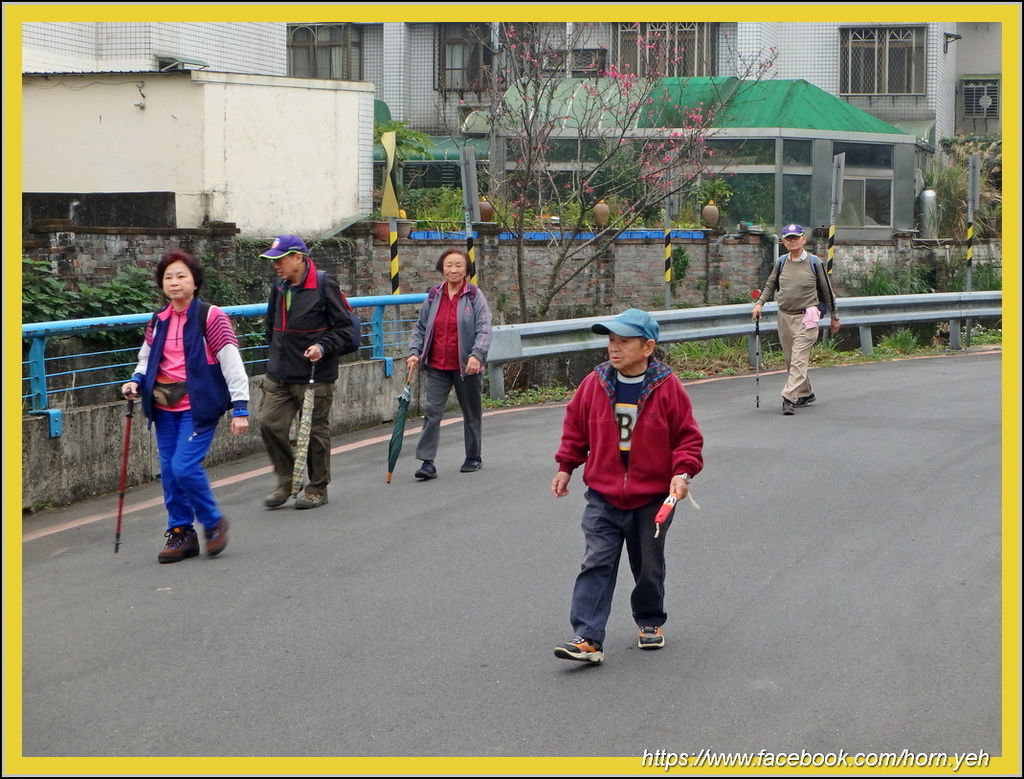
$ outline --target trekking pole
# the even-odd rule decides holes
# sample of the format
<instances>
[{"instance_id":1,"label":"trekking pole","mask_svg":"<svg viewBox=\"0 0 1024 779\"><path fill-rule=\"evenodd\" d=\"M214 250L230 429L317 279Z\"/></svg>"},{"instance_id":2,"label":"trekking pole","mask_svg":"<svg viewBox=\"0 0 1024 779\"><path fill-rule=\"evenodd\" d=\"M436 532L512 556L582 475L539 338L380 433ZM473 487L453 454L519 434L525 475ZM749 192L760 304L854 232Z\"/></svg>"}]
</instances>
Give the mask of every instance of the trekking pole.
<instances>
[{"instance_id":1,"label":"trekking pole","mask_svg":"<svg viewBox=\"0 0 1024 779\"><path fill-rule=\"evenodd\" d=\"M126 478L133 417L134 399L128 398L127 403L126 418L119 486L119 495L114 547L115 554L119 551L124 501L126 490Z\"/></svg>"},{"instance_id":2,"label":"trekking pole","mask_svg":"<svg viewBox=\"0 0 1024 779\"><path fill-rule=\"evenodd\" d=\"M760 333L759 328L760 318L755 318L755 367L756 377L755 381L756 389L756 396L755 407L759 409L759 379L761 360L761 352ZM760 296L760 290L753 290L752 295L756 302Z\"/></svg>"}]
</instances>

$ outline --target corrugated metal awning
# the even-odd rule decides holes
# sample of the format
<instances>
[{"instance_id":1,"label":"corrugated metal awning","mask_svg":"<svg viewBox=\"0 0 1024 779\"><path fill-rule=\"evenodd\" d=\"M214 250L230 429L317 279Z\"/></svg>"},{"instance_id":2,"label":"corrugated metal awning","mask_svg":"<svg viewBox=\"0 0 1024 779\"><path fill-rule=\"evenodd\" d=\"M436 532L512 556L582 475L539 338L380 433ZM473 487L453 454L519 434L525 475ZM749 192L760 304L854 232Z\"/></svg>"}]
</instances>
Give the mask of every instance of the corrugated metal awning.
<instances>
[{"instance_id":1,"label":"corrugated metal awning","mask_svg":"<svg viewBox=\"0 0 1024 779\"><path fill-rule=\"evenodd\" d=\"M460 159L460 149L467 146L474 149L477 162L488 161L490 144L488 138L471 137L454 139L448 136L429 136L430 145L424 154L414 154L403 158L403 162L435 162L446 161L458 163ZM385 162L386 158L384 150L380 144L375 144L373 156L374 162Z\"/></svg>"}]
</instances>

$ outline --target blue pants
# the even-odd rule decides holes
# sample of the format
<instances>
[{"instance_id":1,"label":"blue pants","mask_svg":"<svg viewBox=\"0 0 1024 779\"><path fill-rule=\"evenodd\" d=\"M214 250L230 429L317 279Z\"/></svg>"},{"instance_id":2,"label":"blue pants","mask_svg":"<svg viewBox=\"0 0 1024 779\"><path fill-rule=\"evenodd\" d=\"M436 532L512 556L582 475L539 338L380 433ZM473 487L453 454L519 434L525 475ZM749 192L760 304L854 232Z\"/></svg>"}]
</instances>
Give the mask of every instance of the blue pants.
<instances>
[{"instance_id":1,"label":"blue pants","mask_svg":"<svg viewBox=\"0 0 1024 779\"><path fill-rule=\"evenodd\" d=\"M193 430L191 411L169 411L154 408L154 420L161 471L161 480L168 517L168 529L179 527L192 527L195 519L205 528L210 528L220 520L221 513L215 502L209 480L202 463L212 443L216 425L198 433Z\"/></svg>"},{"instance_id":2,"label":"blue pants","mask_svg":"<svg viewBox=\"0 0 1024 779\"><path fill-rule=\"evenodd\" d=\"M664 610L664 589L665 568L664 545L672 514L663 525L658 538L654 538L655 528L654 517L663 502L661 498L634 510L619 509L609 503L596 491L589 489L584 493L587 502L581 524L585 535L586 549L573 592L570 619L575 635L603 643L615 588L622 547L625 543L635 584L631 596L632 616L638 626L662 626L668 618Z\"/></svg>"}]
</instances>

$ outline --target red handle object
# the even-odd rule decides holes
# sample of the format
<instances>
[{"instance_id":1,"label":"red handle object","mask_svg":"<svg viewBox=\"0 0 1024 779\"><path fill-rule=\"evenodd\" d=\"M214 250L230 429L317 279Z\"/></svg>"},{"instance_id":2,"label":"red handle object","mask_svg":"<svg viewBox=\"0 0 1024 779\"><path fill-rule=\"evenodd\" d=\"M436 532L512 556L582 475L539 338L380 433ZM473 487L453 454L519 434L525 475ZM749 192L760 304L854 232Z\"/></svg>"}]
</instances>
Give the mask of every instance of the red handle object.
<instances>
[{"instance_id":1,"label":"red handle object","mask_svg":"<svg viewBox=\"0 0 1024 779\"><path fill-rule=\"evenodd\" d=\"M660 533L660 529L672 511L677 501L676 497L670 494L665 500L654 519L656 527L654 537L657 538Z\"/></svg>"}]
</instances>

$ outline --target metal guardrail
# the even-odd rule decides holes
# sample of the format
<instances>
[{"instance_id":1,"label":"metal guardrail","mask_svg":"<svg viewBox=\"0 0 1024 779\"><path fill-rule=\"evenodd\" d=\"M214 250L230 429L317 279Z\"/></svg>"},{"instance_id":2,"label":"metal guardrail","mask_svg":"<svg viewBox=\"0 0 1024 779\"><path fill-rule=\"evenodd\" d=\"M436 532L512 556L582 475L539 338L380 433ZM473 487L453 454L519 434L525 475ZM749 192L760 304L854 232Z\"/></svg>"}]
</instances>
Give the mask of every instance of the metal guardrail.
<instances>
[{"instance_id":1,"label":"metal guardrail","mask_svg":"<svg viewBox=\"0 0 1024 779\"><path fill-rule=\"evenodd\" d=\"M1002 316L1002 293L998 291L862 297L836 299L843 328L858 326L862 351L868 354L872 351L872 325L948 320L950 324L950 348L960 349L960 320ZM590 332L591 325L611 320L613 315L502 326L493 329L488 361L490 396L504 397L504 378L500 366L505 362L552 356L581 351L604 349L608 337ZM660 325L660 342L700 341L726 337L752 336L751 304L743 304L650 312ZM778 307L772 302L765 305L760 329L762 334L777 332L777 323L772 315ZM748 339L753 364L753 338ZM828 316L822 320L822 327L829 327Z\"/></svg>"},{"instance_id":2,"label":"metal guardrail","mask_svg":"<svg viewBox=\"0 0 1024 779\"><path fill-rule=\"evenodd\" d=\"M872 353L872 325L949 320L951 349L960 349L960 321L967 319L990 318L1002 316L1002 295L1000 291L841 298L837 302L844 327L858 326L862 352ZM502 363L606 348L607 337L590 332L592 324L609 321L612 315L494 327L488 361L490 396L505 396ZM32 399L32 412L49 416L51 437L61 435L61 410L49 408L46 363L46 339L108 329L123 329L145 325L152 314L142 314L22 325L22 336L30 342L30 355L26 365L31 391L22 397ZM661 343L747 336L753 364L751 304L741 304L651 312L661 327ZM368 342L361 348L369 359L383 360L387 377L393 373L392 358L387 355L387 347L406 343L409 330L395 329L413 320L385 319L386 307L421 303L427 296L419 294L349 298L354 308L371 308L369 320L364 320L364 336ZM230 317L264 317L266 303L223 308ZM777 325L771 314L778 310L775 303L766 303L761 333L777 332ZM828 327L827 317L821 326Z\"/></svg>"},{"instance_id":3,"label":"metal guardrail","mask_svg":"<svg viewBox=\"0 0 1024 779\"><path fill-rule=\"evenodd\" d=\"M29 359L23 363L23 380L29 382L29 392L21 397L31 400L31 413L47 415L51 438L62 434L62 413L60 409L50 407L49 396L54 393L88 389L119 384L123 379L82 384L77 377L96 371L134 367L137 348L91 352L87 354L46 357L47 339L114 330L122 330L143 327L150 321L151 313L127 315L24 324L22 328L22 338L29 341ZM368 319L363 321L364 345L359 349L366 358L384 361L385 376L393 375L393 358L387 355L388 348L400 344L404 350L411 329L401 329L416 320L403 320L397 315L389 320L385 315L387 308L420 304L426 297L425 293L398 295L353 297L348 300L354 309L370 309ZM132 359L128 362L114 362L67 371L49 372L47 364L57 359L98 358L127 353ZM267 303L222 307L228 316L234 318L264 318ZM68 375L73 377L73 387L56 391L49 388L49 379ZM264 363L266 359L245 359L245 352L261 347L245 347L244 336L240 336L240 347L247 367Z\"/></svg>"}]
</instances>

